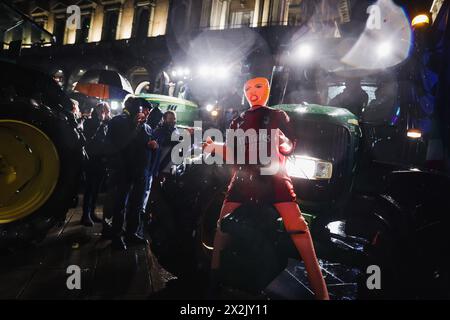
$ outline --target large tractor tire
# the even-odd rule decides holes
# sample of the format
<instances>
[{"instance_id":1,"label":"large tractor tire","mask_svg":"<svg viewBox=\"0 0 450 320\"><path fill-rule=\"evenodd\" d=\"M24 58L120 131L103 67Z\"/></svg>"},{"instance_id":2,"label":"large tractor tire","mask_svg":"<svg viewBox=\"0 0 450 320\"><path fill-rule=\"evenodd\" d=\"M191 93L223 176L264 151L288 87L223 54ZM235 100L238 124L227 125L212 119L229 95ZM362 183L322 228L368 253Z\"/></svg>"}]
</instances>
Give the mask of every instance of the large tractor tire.
<instances>
[{"instance_id":1,"label":"large tractor tire","mask_svg":"<svg viewBox=\"0 0 450 320\"><path fill-rule=\"evenodd\" d=\"M82 151L80 137L75 127L71 124L63 110L55 110L28 100L17 101L0 105L0 248L14 248L43 240L50 228L58 222L63 221L68 210L71 206L76 193L81 172L82 158Z\"/></svg>"}]
</instances>

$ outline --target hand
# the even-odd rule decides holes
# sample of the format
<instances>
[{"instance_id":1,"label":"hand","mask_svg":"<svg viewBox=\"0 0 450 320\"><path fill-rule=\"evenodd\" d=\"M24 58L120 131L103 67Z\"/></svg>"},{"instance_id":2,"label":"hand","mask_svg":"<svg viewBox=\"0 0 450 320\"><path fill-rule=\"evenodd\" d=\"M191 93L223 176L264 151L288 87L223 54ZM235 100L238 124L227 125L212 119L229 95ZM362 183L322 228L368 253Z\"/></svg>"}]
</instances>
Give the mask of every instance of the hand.
<instances>
[{"instance_id":1,"label":"hand","mask_svg":"<svg viewBox=\"0 0 450 320\"><path fill-rule=\"evenodd\" d=\"M214 146L214 142L209 135L206 139L206 141L202 143L203 152L208 153L212 153L214 150L215 144Z\"/></svg>"},{"instance_id":2,"label":"hand","mask_svg":"<svg viewBox=\"0 0 450 320\"><path fill-rule=\"evenodd\" d=\"M148 142L148 147L149 145L150 149L155 150L159 148L159 146L156 140L152 140Z\"/></svg>"},{"instance_id":3,"label":"hand","mask_svg":"<svg viewBox=\"0 0 450 320\"><path fill-rule=\"evenodd\" d=\"M193 127L189 127L185 129L187 130L187 132L191 135L193 135L195 130Z\"/></svg>"},{"instance_id":4,"label":"hand","mask_svg":"<svg viewBox=\"0 0 450 320\"><path fill-rule=\"evenodd\" d=\"M102 121L108 120L111 119L110 112L109 110L104 110L103 112L102 110L101 117Z\"/></svg>"},{"instance_id":5,"label":"hand","mask_svg":"<svg viewBox=\"0 0 450 320\"><path fill-rule=\"evenodd\" d=\"M285 136L283 132L279 129L278 128L279 145L279 151L285 154L289 154L292 150L293 146L293 144L289 139L289 138Z\"/></svg>"},{"instance_id":6,"label":"hand","mask_svg":"<svg viewBox=\"0 0 450 320\"><path fill-rule=\"evenodd\" d=\"M290 141L284 134L280 129L277 129L277 133L279 138L279 144L282 145L284 143L288 143Z\"/></svg>"}]
</instances>

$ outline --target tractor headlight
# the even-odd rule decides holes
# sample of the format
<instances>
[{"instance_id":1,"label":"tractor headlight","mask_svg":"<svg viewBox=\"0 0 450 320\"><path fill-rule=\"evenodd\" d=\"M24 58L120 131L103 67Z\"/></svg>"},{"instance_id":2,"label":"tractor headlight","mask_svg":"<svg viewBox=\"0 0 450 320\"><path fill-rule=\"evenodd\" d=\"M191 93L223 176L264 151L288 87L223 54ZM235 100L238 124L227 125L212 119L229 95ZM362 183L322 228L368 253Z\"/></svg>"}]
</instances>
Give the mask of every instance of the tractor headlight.
<instances>
[{"instance_id":1,"label":"tractor headlight","mask_svg":"<svg viewBox=\"0 0 450 320\"><path fill-rule=\"evenodd\" d=\"M331 179L332 175L332 163L318 159L306 156L296 155L288 158L286 166L287 172L291 177L295 178L299 178L313 180L327 180Z\"/></svg>"}]
</instances>

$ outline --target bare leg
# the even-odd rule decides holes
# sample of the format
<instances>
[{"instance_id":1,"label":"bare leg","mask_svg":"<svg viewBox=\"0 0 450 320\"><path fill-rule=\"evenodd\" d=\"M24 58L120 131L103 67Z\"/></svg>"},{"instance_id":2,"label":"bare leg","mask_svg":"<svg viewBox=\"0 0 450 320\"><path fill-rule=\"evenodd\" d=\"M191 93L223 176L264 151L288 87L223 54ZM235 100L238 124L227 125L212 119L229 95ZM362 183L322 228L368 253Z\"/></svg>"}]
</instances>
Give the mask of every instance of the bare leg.
<instances>
[{"instance_id":1,"label":"bare leg","mask_svg":"<svg viewBox=\"0 0 450 320\"><path fill-rule=\"evenodd\" d=\"M329 300L328 291L320 269L320 267L315 252L311 236L307 225L296 202L285 202L283 203L279 203L273 204L281 216L287 231L294 231L301 230L306 232L302 234L294 234L290 236L304 262L309 280L315 294L315 298L318 300Z\"/></svg>"},{"instance_id":2,"label":"bare leg","mask_svg":"<svg viewBox=\"0 0 450 320\"><path fill-rule=\"evenodd\" d=\"M212 256L211 267L212 270L217 270L220 266L220 255L221 251L225 248L229 240L229 236L222 232L218 226L217 228L214 240L214 247ZM222 207L219 219L218 224L219 225L220 220L226 215L232 212L239 207L242 203L233 202L229 202L225 201Z\"/></svg>"}]
</instances>

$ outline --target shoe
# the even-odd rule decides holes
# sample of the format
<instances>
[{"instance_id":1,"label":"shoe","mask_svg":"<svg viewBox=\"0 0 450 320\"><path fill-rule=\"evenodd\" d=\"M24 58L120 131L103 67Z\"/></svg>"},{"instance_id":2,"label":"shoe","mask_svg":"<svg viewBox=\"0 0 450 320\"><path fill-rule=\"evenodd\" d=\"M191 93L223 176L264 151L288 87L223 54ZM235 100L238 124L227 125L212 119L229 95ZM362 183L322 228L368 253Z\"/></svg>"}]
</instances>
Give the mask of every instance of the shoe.
<instances>
[{"instance_id":1,"label":"shoe","mask_svg":"<svg viewBox=\"0 0 450 320\"><path fill-rule=\"evenodd\" d=\"M112 247L114 250L123 251L127 250L127 246L123 238L119 236L118 238L117 236L113 238L112 243Z\"/></svg>"},{"instance_id":2,"label":"shoe","mask_svg":"<svg viewBox=\"0 0 450 320\"><path fill-rule=\"evenodd\" d=\"M144 238L135 234L131 235L127 235L126 238L126 243L130 245L148 245L148 241Z\"/></svg>"}]
</instances>

